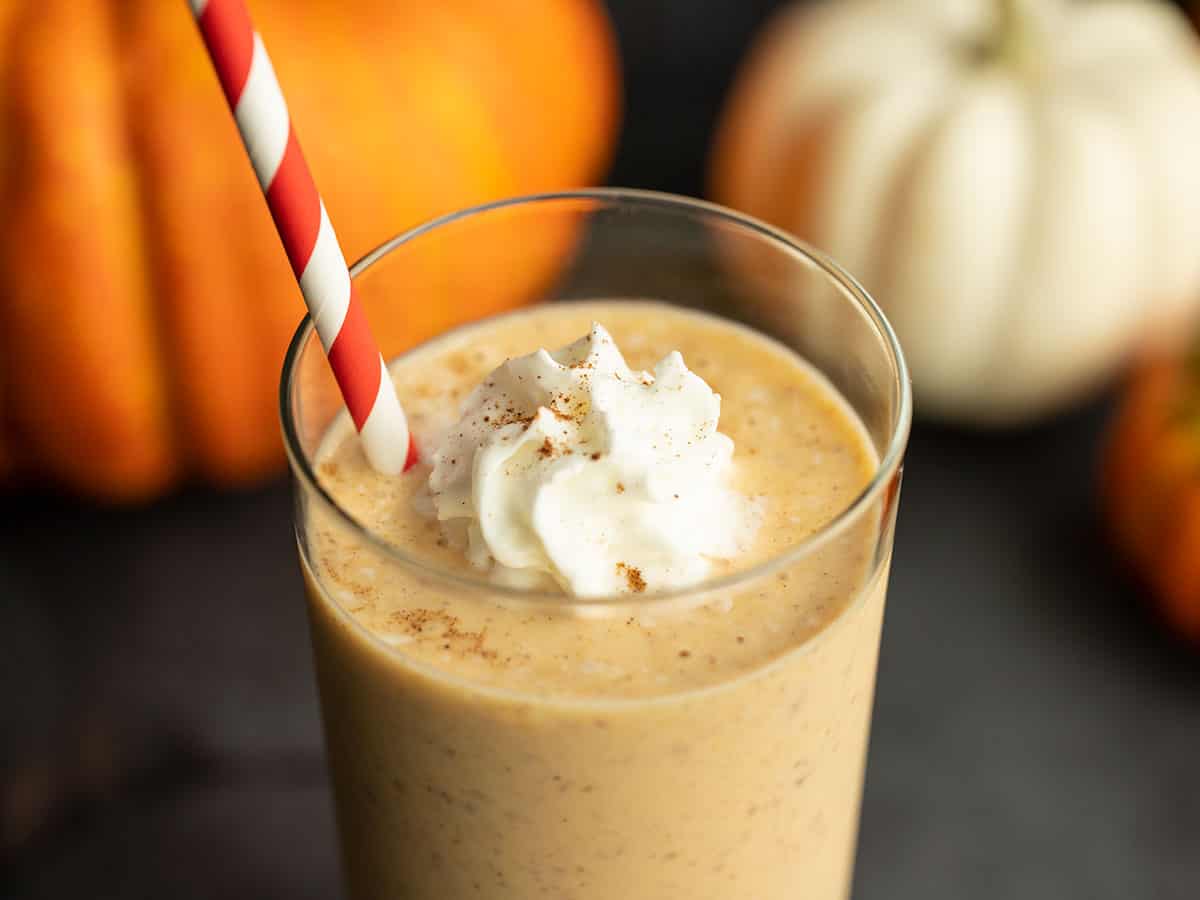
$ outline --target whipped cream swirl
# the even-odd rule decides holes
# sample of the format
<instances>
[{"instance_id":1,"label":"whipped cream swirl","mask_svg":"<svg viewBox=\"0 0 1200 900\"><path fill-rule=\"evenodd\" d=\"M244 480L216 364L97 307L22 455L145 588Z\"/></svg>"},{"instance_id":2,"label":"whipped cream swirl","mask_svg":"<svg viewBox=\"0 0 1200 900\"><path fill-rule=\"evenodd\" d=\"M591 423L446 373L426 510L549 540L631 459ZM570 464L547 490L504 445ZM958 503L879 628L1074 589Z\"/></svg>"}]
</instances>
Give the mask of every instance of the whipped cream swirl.
<instances>
[{"instance_id":1,"label":"whipped cream swirl","mask_svg":"<svg viewBox=\"0 0 1200 900\"><path fill-rule=\"evenodd\" d=\"M734 442L717 431L721 400L700 377L689 371L678 351L667 355L650 373L631 370L607 330L595 323L588 335L558 351L541 350L508 361L491 373L466 401L464 412L433 456L429 487L436 514L451 535L466 533L466 553L472 564L510 583L534 586L549 578L568 591L583 598L672 588L697 583L709 573L712 558L733 558L753 535L761 518L757 504L727 486Z\"/></svg>"}]
</instances>

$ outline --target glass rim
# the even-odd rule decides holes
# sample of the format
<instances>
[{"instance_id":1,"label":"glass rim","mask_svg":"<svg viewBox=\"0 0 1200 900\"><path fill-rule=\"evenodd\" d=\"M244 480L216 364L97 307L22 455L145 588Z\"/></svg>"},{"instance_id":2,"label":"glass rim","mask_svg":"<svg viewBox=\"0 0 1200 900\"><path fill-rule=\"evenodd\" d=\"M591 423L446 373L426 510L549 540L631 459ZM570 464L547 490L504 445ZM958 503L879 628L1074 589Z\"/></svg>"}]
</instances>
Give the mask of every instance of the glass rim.
<instances>
[{"instance_id":1,"label":"glass rim","mask_svg":"<svg viewBox=\"0 0 1200 900\"><path fill-rule=\"evenodd\" d=\"M291 392L301 356L315 334L311 314L304 315L287 348L282 368L279 399L284 445L293 476L300 482L300 487L319 499L339 521L381 553L405 567L463 590L479 591L523 602L540 602L555 606L634 607L642 609L716 591L731 590L796 563L848 527L888 488L902 463L912 423L912 393L908 368L896 334L879 306L858 281L829 257L786 232L750 216L704 200L657 191L606 187L520 195L463 208L434 218L391 237L361 257L348 270L355 279L393 251L441 227L503 209L583 200L611 204L625 203L695 214L738 225L813 263L866 313L888 353L894 374L892 389L896 412L875 474L853 499L814 532L756 565L680 588L652 593L581 597L560 591L534 590L501 584L473 572L448 570L405 552L351 515L321 484L305 451L291 409ZM401 356L419 350L428 340L407 349ZM429 338L438 340L444 333Z\"/></svg>"}]
</instances>

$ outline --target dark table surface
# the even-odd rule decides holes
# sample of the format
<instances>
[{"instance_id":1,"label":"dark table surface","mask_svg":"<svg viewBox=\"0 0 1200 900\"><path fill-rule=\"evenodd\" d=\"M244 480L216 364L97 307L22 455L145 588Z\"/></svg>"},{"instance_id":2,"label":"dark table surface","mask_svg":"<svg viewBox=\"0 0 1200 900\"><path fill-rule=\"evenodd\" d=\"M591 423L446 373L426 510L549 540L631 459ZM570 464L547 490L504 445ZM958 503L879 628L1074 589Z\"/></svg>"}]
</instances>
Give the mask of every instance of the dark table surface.
<instances>
[{"instance_id":1,"label":"dark table surface","mask_svg":"<svg viewBox=\"0 0 1200 900\"><path fill-rule=\"evenodd\" d=\"M1102 401L1043 427L1002 436L964 433L918 423L910 446L879 678L855 895L863 900L1185 898L1200 897L1200 655L1170 640L1146 611L1140 592L1114 562L1097 526L1093 502L1094 465L1108 406ZM0 848L31 834L19 859L0 859L0 896L13 898L102 897L340 897L332 820L286 484L282 481L252 492L222 496L194 490L142 510L102 510L39 494L4 498L0 527L0 760L10 789L0 799ZM699 194L707 135L737 56L771 2L695 4L675 0L612 3L627 65L627 123L612 182Z\"/></svg>"}]
</instances>

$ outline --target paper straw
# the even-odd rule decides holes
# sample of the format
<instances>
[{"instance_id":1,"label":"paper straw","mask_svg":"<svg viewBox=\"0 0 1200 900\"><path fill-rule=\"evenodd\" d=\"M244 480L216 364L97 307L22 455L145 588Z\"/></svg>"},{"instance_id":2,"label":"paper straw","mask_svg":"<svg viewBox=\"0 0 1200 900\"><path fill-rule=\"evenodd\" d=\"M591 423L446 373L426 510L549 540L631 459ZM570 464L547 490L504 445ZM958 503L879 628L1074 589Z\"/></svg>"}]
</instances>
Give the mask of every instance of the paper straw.
<instances>
[{"instance_id":1,"label":"paper straw","mask_svg":"<svg viewBox=\"0 0 1200 900\"><path fill-rule=\"evenodd\" d=\"M418 455L387 370L355 292L344 256L299 145L284 98L260 35L256 32L243 0L189 0L205 43L314 324L347 407L363 442L365 453L373 467L384 474L395 474L414 464Z\"/></svg>"}]
</instances>

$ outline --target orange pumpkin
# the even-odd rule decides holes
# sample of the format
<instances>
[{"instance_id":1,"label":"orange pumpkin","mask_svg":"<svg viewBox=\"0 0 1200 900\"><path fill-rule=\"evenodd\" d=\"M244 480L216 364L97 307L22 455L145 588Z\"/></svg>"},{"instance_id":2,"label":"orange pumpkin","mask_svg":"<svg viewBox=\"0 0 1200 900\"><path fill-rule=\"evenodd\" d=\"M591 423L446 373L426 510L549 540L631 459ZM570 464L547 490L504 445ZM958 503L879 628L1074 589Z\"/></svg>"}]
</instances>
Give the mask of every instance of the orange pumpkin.
<instances>
[{"instance_id":1,"label":"orange pumpkin","mask_svg":"<svg viewBox=\"0 0 1200 900\"><path fill-rule=\"evenodd\" d=\"M1105 518L1116 544L1155 595L1166 618L1180 633L1200 643L1200 354L1189 358L1160 358L1145 363L1135 371L1121 401L1102 460L1102 500Z\"/></svg>"},{"instance_id":2,"label":"orange pumpkin","mask_svg":"<svg viewBox=\"0 0 1200 900\"><path fill-rule=\"evenodd\" d=\"M304 308L185 3L160 0L2 0L0 38L5 52L0 141L0 476L35 475L96 495L119 499L149 496L191 475L224 484L246 481L276 470L282 461L274 394L285 345ZM251 10L270 50L308 158L348 257L352 260L394 233L444 211L508 195L582 185L600 176L611 154L618 113L617 65L611 28L598 0L251 0ZM425 338L465 312L439 297L413 300L412 340ZM545 270L555 261L541 253L531 262Z\"/></svg>"}]
</instances>

